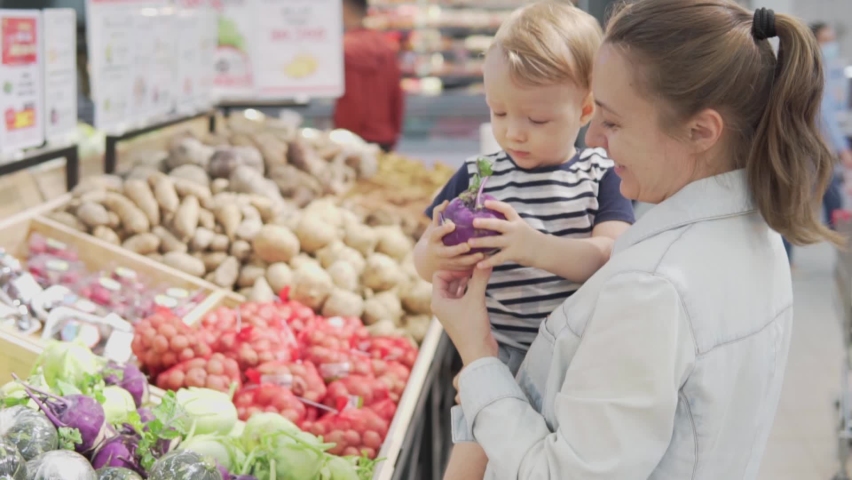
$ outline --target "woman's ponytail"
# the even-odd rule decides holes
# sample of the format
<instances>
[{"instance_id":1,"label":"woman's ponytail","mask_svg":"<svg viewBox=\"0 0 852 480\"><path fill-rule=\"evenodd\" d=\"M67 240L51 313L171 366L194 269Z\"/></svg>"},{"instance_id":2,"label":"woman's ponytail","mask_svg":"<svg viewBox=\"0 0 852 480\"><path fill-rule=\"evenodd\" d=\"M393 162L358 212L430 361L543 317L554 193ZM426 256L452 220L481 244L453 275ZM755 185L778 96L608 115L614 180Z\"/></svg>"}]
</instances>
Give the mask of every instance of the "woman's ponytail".
<instances>
[{"instance_id":1,"label":"woman's ponytail","mask_svg":"<svg viewBox=\"0 0 852 480\"><path fill-rule=\"evenodd\" d=\"M818 125L818 118L824 83L821 55L816 40L806 26L791 16L774 14L774 31L780 39L777 60L773 62L767 45L763 46L761 57L767 60L767 81L771 81L768 101L755 129L745 166L754 201L768 224L794 244L801 245L827 240L839 245L843 244L843 238L823 225L818 207L834 172L835 158L827 146ZM760 12L756 12L753 28L756 42L768 43L757 33L766 28Z\"/></svg>"}]
</instances>

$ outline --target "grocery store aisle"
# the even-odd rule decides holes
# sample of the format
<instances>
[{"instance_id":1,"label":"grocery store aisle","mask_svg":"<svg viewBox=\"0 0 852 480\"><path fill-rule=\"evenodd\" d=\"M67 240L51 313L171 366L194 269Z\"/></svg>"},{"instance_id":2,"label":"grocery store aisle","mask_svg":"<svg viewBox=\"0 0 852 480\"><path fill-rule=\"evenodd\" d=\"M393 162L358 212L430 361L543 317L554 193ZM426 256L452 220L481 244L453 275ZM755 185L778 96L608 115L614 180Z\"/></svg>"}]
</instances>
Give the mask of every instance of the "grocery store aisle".
<instances>
[{"instance_id":1,"label":"grocery store aisle","mask_svg":"<svg viewBox=\"0 0 852 480\"><path fill-rule=\"evenodd\" d=\"M790 355L781 401L775 423L763 462L759 480L831 480L837 471L836 411L834 405L839 392L842 351L841 329L835 302L833 275L835 256L833 248L827 245L795 249L794 289L795 317Z\"/></svg>"}]
</instances>

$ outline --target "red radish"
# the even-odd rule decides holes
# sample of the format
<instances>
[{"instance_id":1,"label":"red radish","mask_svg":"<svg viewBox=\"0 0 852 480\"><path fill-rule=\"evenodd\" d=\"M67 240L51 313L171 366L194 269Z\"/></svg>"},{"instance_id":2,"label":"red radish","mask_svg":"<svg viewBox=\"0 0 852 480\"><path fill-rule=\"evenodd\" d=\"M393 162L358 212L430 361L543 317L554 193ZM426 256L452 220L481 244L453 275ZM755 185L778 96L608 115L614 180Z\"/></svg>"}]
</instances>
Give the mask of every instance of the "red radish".
<instances>
[{"instance_id":1,"label":"red radish","mask_svg":"<svg viewBox=\"0 0 852 480\"><path fill-rule=\"evenodd\" d=\"M387 434L388 422L371 409L362 408L358 409L348 409L336 414L332 413L325 415L317 421L303 426L305 430L315 435L322 436L324 441L337 444L328 452L337 455L346 454L347 449L351 448L358 452L363 452L370 458L374 458L381 447L384 438ZM357 438L358 442L348 442Z\"/></svg>"},{"instance_id":2,"label":"red radish","mask_svg":"<svg viewBox=\"0 0 852 480\"><path fill-rule=\"evenodd\" d=\"M215 353L208 358L194 358L176 365L156 377L156 383L158 387L168 390L177 390L184 387L202 387L224 392L228 392L233 384L241 385L238 366L234 360L230 359L219 353Z\"/></svg>"}]
</instances>

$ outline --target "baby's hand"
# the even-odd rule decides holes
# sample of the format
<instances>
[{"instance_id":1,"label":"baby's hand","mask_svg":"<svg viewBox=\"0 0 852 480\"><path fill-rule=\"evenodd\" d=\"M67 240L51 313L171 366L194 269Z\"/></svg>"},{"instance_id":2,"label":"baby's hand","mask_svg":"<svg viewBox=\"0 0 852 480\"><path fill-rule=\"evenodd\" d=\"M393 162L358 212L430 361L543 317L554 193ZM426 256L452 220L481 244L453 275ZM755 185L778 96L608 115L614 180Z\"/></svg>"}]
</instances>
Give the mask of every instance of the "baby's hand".
<instances>
[{"instance_id":1,"label":"baby's hand","mask_svg":"<svg viewBox=\"0 0 852 480\"><path fill-rule=\"evenodd\" d=\"M506 220L494 218L480 218L474 219L473 224L474 228L492 230L500 234L469 239L468 244L473 248L496 249L500 251L478 264L477 268L493 268L508 262L512 262L529 267L536 250L535 245L539 232L530 226L509 204L498 201L490 200L485 202L485 207L503 214Z\"/></svg>"},{"instance_id":2,"label":"baby's hand","mask_svg":"<svg viewBox=\"0 0 852 480\"><path fill-rule=\"evenodd\" d=\"M446 208L449 202L445 201L434 209L432 221L430 225L424 233L423 237L427 243L427 248L430 264L434 266L434 270L448 270L461 271L470 270L480 261L484 258L484 254L478 253L467 255L471 248L466 242L453 246L447 246L443 244L443 237L455 230L455 225L448 221L441 224L441 214Z\"/></svg>"}]
</instances>

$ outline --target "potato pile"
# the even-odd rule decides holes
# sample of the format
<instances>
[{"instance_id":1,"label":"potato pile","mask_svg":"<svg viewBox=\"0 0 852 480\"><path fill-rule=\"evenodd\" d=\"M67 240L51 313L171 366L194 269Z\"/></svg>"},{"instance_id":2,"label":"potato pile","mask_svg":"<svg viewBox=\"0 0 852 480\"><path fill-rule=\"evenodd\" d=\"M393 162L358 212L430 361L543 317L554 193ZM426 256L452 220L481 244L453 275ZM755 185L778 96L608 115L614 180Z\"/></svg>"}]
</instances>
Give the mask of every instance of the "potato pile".
<instances>
[{"instance_id":1,"label":"potato pile","mask_svg":"<svg viewBox=\"0 0 852 480\"><path fill-rule=\"evenodd\" d=\"M249 170L257 171L254 165L241 164L231 173L227 186L220 177L209 183L179 175L152 171L144 179L138 169L125 179L110 175L86 178L74 189L72 201L62 210L49 214L50 218L99 238L206 280L223 288L233 289L255 301L270 301L287 286L291 297L326 316L360 316L377 334L388 334L401 329L419 341L429 325L431 285L417 277L412 260L413 240L397 225L370 227L355 213L338 206L332 197L314 200L302 208L294 201L255 189L235 188L235 177ZM258 188L265 178L254 177Z\"/></svg>"}]
</instances>

